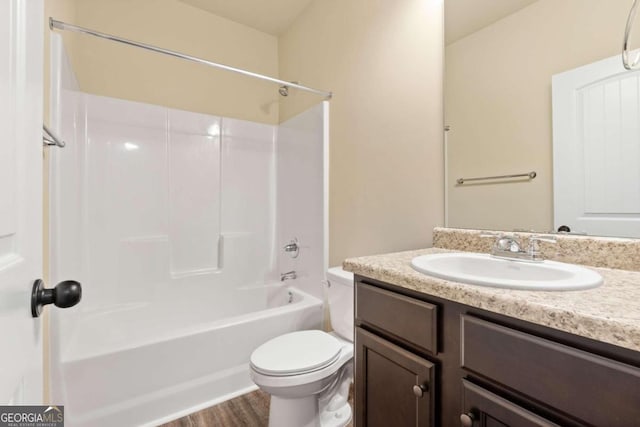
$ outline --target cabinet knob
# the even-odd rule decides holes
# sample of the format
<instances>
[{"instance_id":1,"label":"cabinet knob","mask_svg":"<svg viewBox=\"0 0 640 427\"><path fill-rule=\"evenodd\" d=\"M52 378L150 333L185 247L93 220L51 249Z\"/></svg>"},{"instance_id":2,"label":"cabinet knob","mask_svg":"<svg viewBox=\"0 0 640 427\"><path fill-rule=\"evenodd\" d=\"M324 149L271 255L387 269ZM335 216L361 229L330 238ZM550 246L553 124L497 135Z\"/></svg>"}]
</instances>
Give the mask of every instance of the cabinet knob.
<instances>
[{"instance_id":1,"label":"cabinet knob","mask_svg":"<svg viewBox=\"0 0 640 427\"><path fill-rule=\"evenodd\" d=\"M415 396L419 398L423 396L425 391L427 391L427 386L425 385L414 385L413 388L413 392Z\"/></svg>"},{"instance_id":2,"label":"cabinet knob","mask_svg":"<svg viewBox=\"0 0 640 427\"><path fill-rule=\"evenodd\" d=\"M461 426L464 427L473 427L473 425L475 418L472 412L471 412L464 414L460 415Z\"/></svg>"}]
</instances>

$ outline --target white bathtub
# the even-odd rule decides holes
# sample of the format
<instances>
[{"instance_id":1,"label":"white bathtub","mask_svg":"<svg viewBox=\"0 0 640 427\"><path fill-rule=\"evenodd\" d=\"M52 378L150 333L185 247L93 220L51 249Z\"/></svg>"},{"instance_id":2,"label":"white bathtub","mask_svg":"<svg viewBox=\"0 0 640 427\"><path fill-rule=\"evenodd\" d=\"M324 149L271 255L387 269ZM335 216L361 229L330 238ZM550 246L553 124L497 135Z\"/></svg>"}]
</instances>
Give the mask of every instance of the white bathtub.
<instances>
[{"instance_id":1,"label":"white bathtub","mask_svg":"<svg viewBox=\"0 0 640 427\"><path fill-rule=\"evenodd\" d=\"M220 301L245 301L244 308L223 304L215 309L202 297L198 303L180 304L176 302L133 305L106 310L78 313L68 325L64 319L59 326L72 331L60 356L59 371L55 376L60 384L54 384L52 401L65 403L66 426L154 426L256 389L248 375L249 356L255 348L272 337L295 330L320 328L322 321L322 303L319 299L295 289L272 284L266 286L237 290L238 296Z\"/></svg>"}]
</instances>

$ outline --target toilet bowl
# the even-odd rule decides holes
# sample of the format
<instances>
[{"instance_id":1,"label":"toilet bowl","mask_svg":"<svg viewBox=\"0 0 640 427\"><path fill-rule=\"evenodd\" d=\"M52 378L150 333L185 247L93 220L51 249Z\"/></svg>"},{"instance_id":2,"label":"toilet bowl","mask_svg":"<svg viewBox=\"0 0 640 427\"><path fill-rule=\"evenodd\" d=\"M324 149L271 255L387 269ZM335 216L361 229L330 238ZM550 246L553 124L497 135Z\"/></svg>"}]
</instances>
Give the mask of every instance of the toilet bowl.
<instances>
[{"instance_id":1,"label":"toilet bowl","mask_svg":"<svg viewBox=\"0 0 640 427\"><path fill-rule=\"evenodd\" d=\"M343 427L351 421L352 411L348 401L349 388L353 377L353 275L337 267L328 270L327 275L330 314L335 332L328 333L318 330L297 331L279 336L264 343L253 352L250 359L250 376L258 387L271 395L269 427Z\"/></svg>"}]
</instances>

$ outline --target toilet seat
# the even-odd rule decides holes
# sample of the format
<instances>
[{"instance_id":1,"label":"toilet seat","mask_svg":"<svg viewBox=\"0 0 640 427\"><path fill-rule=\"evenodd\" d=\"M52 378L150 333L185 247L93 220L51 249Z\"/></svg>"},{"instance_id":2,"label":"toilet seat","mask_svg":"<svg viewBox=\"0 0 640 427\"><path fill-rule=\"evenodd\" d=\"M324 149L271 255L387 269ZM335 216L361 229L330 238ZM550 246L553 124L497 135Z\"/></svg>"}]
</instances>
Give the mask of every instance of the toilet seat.
<instances>
[{"instance_id":1,"label":"toilet seat","mask_svg":"<svg viewBox=\"0 0 640 427\"><path fill-rule=\"evenodd\" d=\"M322 331L316 330L294 332L282 335L268 341L260 346L251 354L250 363L252 369L261 374L271 376L288 376L305 374L320 370L336 362L340 355L343 344L333 336Z\"/></svg>"}]
</instances>

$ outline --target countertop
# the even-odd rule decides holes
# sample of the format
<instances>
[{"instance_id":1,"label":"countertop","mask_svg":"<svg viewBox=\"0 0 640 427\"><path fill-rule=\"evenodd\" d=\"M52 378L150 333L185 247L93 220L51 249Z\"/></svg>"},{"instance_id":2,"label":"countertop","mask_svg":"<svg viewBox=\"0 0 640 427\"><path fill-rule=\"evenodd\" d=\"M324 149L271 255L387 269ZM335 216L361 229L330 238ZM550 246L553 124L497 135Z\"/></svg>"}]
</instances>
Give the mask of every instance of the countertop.
<instances>
[{"instance_id":1,"label":"countertop","mask_svg":"<svg viewBox=\"0 0 640 427\"><path fill-rule=\"evenodd\" d=\"M522 291L469 285L431 277L413 270L410 264L411 259L420 255L451 252L460 252L436 248L346 259L343 264L344 269L353 273L433 296L534 323L640 352L640 272L614 269L589 267L602 275L605 284L595 289L576 291Z\"/></svg>"}]
</instances>

